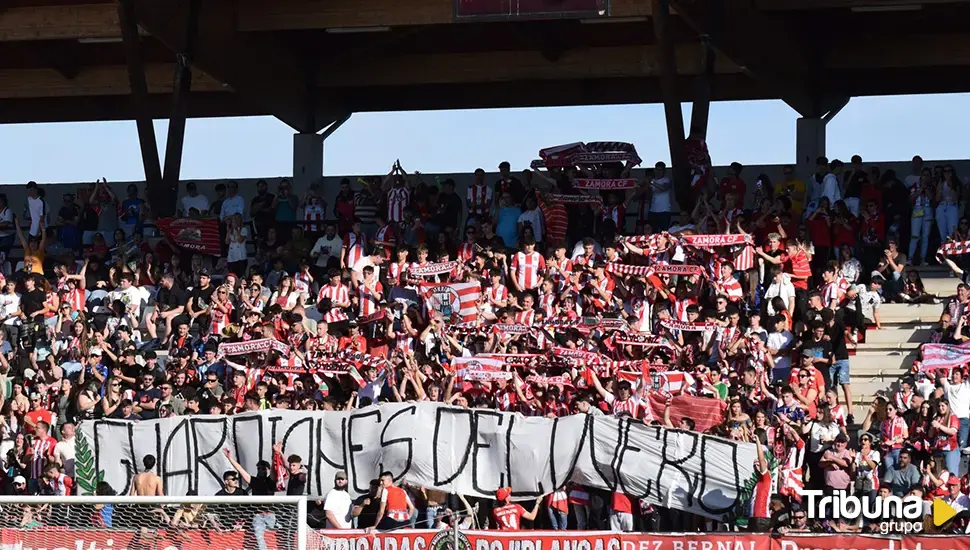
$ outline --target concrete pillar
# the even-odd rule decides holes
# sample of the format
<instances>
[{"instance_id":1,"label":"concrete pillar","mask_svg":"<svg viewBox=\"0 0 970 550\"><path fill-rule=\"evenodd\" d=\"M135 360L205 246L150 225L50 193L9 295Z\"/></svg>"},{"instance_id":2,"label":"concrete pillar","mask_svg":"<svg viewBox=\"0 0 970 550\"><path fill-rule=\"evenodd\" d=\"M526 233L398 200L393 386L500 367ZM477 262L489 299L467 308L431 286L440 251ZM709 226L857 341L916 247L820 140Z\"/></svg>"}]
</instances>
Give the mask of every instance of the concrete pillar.
<instances>
[{"instance_id":1,"label":"concrete pillar","mask_svg":"<svg viewBox=\"0 0 970 550\"><path fill-rule=\"evenodd\" d=\"M808 182L816 167L816 159L820 156L824 156L826 148L825 140L826 136L826 119L822 117L814 118L803 117L796 120L796 172L797 176Z\"/></svg>"},{"instance_id":2,"label":"concrete pillar","mask_svg":"<svg viewBox=\"0 0 970 550\"><path fill-rule=\"evenodd\" d=\"M293 179L294 189L299 193L304 192L311 183L320 181L323 175L323 150L324 136L316 133L298 133L294 135L293 148Z\"/></svg>"}]
</instances>

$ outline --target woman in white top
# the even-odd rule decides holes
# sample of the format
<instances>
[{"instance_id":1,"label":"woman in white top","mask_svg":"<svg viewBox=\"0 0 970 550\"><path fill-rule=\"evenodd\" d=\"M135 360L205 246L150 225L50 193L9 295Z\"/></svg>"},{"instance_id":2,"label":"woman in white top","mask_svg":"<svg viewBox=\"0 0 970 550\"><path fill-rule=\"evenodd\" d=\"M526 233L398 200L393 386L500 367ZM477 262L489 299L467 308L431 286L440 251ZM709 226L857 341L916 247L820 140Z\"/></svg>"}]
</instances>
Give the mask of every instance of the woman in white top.
<instances>
[{"instance_id":1,"label":"woman in white top","mask_svg":"<svg viewBox=\"0 0 970 550\"><path fill-rule=\"evenodd\" d=\"M298 304L303 305L303 294L297 291L294 287L292 278L288 275L281 278L279 290L273 293L270 300L270 304L278 304L285 311L290 311Z\"/></svg>"},{"instance_id":2,"label":"woman in white top","mask_svg":"<svg viewBox=\"0 0 970 550\"><path fill-rule=\"evenodd\" d=\"M879 489L879 480L876 474L880 461L880 454L878 450L873 447L873 439L871 434L864 433L859 437L860 449L856 453L851 467L855 480L855 492L859 493L863 493L867 496L871 496Z\"/></svg>"},{"instance_id":3,"label":"woman in white top","mask_svg":"<svg viewBox=\"0 0 970 550\"><path fill-rule=\"evenodd\" d=\"M229 265L229 271L235 274L239 277L246 277L245 271L248 264L248 258L246 245L249 235L248 228L244 226L243 219L241 214L234 214L230 219L229 226L226 237L226 241L228 248L227 261Z\"/></svg>"}]
</instances>

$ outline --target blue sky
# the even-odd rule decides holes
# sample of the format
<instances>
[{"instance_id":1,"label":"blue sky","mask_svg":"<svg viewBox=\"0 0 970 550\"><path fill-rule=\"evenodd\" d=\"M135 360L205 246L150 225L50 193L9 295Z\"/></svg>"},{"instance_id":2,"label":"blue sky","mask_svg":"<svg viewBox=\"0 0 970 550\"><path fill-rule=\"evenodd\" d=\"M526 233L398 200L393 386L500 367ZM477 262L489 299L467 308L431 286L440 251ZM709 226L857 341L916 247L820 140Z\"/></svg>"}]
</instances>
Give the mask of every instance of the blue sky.
<instances>
[{"instance_id":1,"label":"blue sky","mask_svg":"<svg viewBox=\"0 0 970 550\"><path fill-rule=\"evenodd\" d=\"M357 114L326 141L324 171L328 175L385 173L397 157L408 171L437 172L466 172L478 167L493 171L501 160L509 160L515 169L525 168L540 148L573 141L615 140L633 142L646 163L669 159L662 105L620 106ZM927 159L966 159L967 132L970 127L970 94L855 98L827 127L827 154L832 158L861 154L865 161L905 160L918 153ZM113 181L144 179L134 122L0 125L0 183L89 181L103 176ZM193 119L188 122L182 172L183 179L278 176L292 173L292 130L272 117ZM737 161L748 165L793 162L797 113L780 101L718 102L711 106L708 143L715 165ZM166 123L155 121L160 150L164 151ZM684 105L685 120L689 120L690 105Z\"/></svg>"}]
</instances>

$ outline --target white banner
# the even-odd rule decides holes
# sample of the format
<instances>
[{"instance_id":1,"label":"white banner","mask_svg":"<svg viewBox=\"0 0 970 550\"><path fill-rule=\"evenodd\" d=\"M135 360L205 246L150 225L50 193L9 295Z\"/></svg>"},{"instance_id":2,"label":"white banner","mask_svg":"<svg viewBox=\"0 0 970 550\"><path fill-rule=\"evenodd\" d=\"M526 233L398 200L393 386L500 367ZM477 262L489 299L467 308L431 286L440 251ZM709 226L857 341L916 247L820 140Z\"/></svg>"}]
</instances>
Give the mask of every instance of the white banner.
<instances>
[{"instance_id":1,"label":"white banner","mask_svg":"<svg viewBox=\"0 0 970 550\"><path fill-rule=\"evenodd\" d=\"M102 420L82 422L76 444L78 484L83 488L100 473L119 494L127 494L132 477L142 470L145 455L155 455L166 495L184 495L193 488L201 495L212 495L220 489L223 472L233 469L223 453L226 448L254 476L258 460L272 461L273 443L283 442L283 456L300 455L308 474L307 493L312 496L325 496L338 469L347 471L353 495L366 493L370 481L386 470L408 483L449 492L492 498L497 488L511 486L515 498L526 499L551 492L568 481L645 498L652 503L717 518L729 513L744 498L742 493L752 476L756 455L755 446L697 433L667 430L630 419L580 415L552 419L481 409L466 409L425 402L417 404L386 404L349 412L264 411L227 417L203 415L137 422Z\"/></svg>"}]
</instances>

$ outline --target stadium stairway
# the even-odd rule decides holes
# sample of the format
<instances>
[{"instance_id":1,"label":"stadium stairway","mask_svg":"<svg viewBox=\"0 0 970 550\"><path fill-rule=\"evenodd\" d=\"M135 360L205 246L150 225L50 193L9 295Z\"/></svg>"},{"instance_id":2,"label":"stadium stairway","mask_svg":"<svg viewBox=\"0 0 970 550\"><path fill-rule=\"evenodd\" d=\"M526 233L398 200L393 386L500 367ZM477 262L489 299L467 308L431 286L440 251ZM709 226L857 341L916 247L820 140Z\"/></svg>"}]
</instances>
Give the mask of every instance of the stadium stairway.
<instances>
[{"instance_id":1,"label":"stadium stairway","mask_svg":"<svg viewBox=\"0 0 970 550\"><path fill-rule=\"evenodd\" d=\"M897 389L899 379L906 376L910 371L913 361L917 358L919 346L929 338L936 326L945 301L955 293L959 279L952 276L948 270L939 266L918 267L927 292L940 298L940 304L885 304L880 307L882 330L868 330L864 341L856 346L855 355L850 358L850 377L853 393L853 411L858 423L863 419L874 395L878 392L891 392Z\"/></svg>"}]
</instances>

